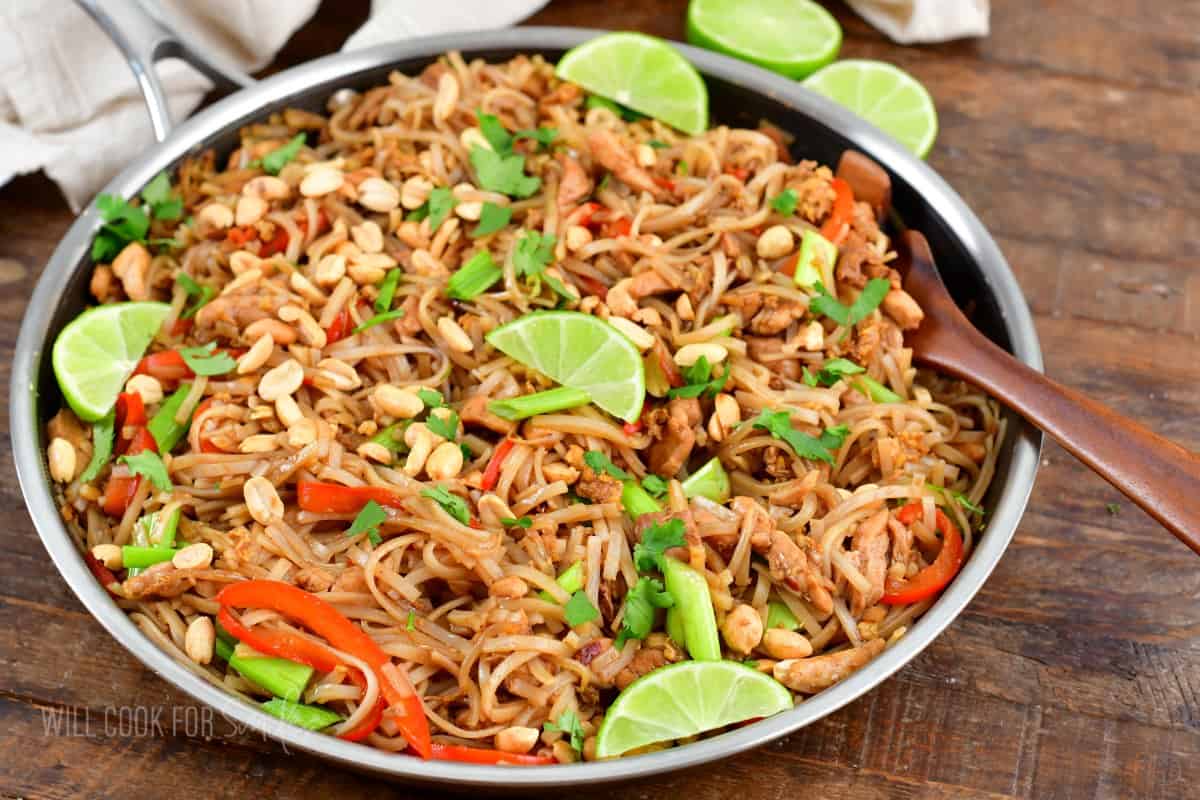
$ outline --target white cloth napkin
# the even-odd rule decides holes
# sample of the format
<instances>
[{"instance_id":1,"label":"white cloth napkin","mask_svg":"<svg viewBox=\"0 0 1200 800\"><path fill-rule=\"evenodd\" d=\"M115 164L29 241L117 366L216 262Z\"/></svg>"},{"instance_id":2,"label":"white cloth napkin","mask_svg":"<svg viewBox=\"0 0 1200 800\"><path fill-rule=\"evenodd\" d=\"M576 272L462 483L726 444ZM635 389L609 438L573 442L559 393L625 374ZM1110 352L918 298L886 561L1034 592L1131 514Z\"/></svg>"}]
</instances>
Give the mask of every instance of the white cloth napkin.
<instances>
[{"instance_id":1,"label":"white cloth napkin","mask_svg":"<svg viewBox=\"0 0 1200 800\"><path fill-rule=\"evenodd\" d=\"M60 187L72 208L78 212L108 180L154 142L140 93L122 55L91 18L70 0L0 0L0 186L16 175L43 169ZM252 72L268 64L293 33L310 18L321 0L157 0L178 32L204 52L214 52ZM369 21L344 44L347 50L418 36L499 27L516 23L544 6L547 0L373 0ZM927 42L988 33L988 0L847 0L858 13L898 42ZM212 84L183 62L168 60L157 66L175 118L182 119L197 106Z\"/></svg>"},{"instance_id":2,"label":"white cloth napkin","mask_svg":"<svg viewBox=\"0 0 1200 800\"><path fill-rule=\"evenodd\" d=\"M78 212L110 178L154 142L143 100L123 56L92 19L70 0L0 0L0 186L16 175L43 169L59 186L72 208ZM159 0L174 29L205 52L215 51L251 72L264 67L318 6L320 0ZM415 36L511 25L540 8L548 0L374 0L369 21L345 43L348 50ZM212 83L181 61L167 60L157 66L176 121L194 111Z\"/></svg>"},{"instance_id":3,"label":"white cloth napkin","mask_svg":"<svg viewBox=\"0 0 1200 800\"><path fill-rule=\"evenodd\" d=\"M868 22L898 43L905 44L941 42L959 38L987 36L989 29L989 0L847 0L848 4Z\"/></svg>"}]
</instances>

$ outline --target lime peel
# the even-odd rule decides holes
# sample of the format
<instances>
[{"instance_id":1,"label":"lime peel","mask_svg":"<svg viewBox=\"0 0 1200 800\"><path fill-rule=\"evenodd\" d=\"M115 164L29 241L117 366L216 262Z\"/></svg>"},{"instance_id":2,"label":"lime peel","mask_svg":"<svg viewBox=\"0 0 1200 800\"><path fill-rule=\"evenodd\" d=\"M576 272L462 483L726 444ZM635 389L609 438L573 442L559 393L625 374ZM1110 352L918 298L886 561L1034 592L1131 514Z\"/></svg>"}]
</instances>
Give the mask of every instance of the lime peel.
<instances>
[{"instance_id":1,"label":"lime peel","mask_svg":"<svg viewBox=\"0 0 1200 800\"><path fill-rule=\"evenodd\" d=\"M759 65L794 79L804 78L834 60L839 52L843 36L841 26L827 10L812 0L691 0L687 15L687 38L689 42Z\"/></svg>"}]
</instances>

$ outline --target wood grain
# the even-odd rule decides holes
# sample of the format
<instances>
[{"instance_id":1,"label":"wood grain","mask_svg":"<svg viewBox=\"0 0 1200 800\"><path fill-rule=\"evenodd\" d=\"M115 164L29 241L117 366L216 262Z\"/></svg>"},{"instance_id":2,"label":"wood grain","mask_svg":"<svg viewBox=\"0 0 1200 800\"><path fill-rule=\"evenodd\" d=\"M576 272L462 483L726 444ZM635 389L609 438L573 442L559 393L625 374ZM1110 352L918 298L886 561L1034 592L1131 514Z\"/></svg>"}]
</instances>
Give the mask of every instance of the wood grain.
<instances>
[{"instance_id":1,"label":"wood grain","mask_svg":"<svg viewBox=\"0 0 1200 800\"><path fill-rule=\"evenodd\" d=\"M1191 554L1059 447L1048 445L1029 509L1008 552L962 617L914 662L863 699L779 743L701 769L613 789L572 790L572 798L727 800L781 798L1181 798L1195 795L1200 775L1200 579ZM1200 323L1200 146L1195 136L1200 80L1200 3L1141 0L1013 0L994 4L991 38L907 49L891 45L839 3L828 4L847 30L843 55L883 58L908 68L928 86L940 109L942 131L929 161L969 202L1000 242L1034 310L1049 376L1098 398L1191 449L1200 449L1200 359L1195 358ZM0 798L174 797L183 786L203 786L203 797L436 797L432 791L394 786L299 755L213 719L211 729L191 730L183 721L204 711L134 661L76 602L43 552L20 498L9 449L0 447L0 664ZM0 188L0 402L7 402L9 367L24 306L42 266L73 218L54 187L39 175ZM531 22L642 30L681 37L684 0L555 0ZM272 70L334 50L367 14L368 0L326 5L292 40ZM104 730L105 713L135 705L158 710L161 727L133 737ZM91 728L62 726L66 719L89 720ZM0 416L0 435L8 439L9 420Z\"/></svg>"}]
</instances>

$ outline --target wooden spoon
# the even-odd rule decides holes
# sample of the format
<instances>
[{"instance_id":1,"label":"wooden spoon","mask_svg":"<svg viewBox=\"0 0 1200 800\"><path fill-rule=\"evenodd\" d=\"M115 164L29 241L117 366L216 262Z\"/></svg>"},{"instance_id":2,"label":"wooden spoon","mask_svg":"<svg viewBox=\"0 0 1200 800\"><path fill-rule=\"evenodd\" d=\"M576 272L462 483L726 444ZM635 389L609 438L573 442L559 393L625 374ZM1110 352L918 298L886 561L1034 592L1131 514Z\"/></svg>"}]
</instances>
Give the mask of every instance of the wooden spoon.
<instances>
[{"instance_id":1,"label":"wooden spoon","mask_svg":"<svg viewBox=\"0 0 1200 800\"><path fill-rule=\"evenodd\" d=\"M906 336L906 344L913 349L914 361L967 381L979 387L1042 430L1162 524L1195 552L1200 555L1200 457L1129 419L1021 363L981 334L961 313L941 281L927 241L921 233L909 230L899 240L897 265L904 277L903 286L927 314L918 330Z\"/></svg>"}]
</instances>

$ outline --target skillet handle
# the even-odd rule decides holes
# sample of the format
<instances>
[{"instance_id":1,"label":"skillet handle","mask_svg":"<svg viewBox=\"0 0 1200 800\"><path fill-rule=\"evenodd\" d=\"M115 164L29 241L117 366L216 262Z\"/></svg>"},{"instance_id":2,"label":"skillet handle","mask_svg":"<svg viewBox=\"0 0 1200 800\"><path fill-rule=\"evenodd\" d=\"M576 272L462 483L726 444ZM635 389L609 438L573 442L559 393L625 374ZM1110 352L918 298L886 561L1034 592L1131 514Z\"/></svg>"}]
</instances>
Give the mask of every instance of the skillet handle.
<instances>
[{"instance_id":1,"label":"skillet handle","mask_svg":"<svg viewBox=\"0 0 1200 800\"><path fill-rule=\"evenodd\" d=\"M143 94L156 141L165 141L173 125L165 92L154 67L155 62L165 58L180 58L211 80L220 88L236 89L251 85L255 81L238 68L219 59L202 53L172 31L158 9L143 0L74 0L82 9L91 16L122 52Z\"/></svg>"}]
</instances>

